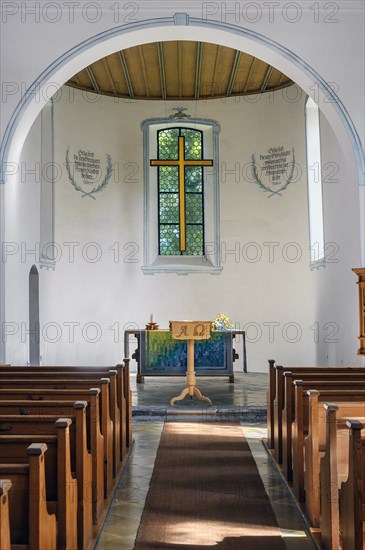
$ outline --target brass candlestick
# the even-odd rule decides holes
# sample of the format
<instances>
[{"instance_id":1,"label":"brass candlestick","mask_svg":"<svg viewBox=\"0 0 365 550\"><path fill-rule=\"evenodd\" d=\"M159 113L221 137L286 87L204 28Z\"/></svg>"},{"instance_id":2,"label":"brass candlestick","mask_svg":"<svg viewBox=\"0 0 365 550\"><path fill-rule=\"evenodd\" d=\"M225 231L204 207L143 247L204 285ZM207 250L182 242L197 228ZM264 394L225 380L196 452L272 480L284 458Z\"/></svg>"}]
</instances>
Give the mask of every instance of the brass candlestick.
<instances>
[{"instance_id":1,"label":"brass candlestick","mask_svg":"<svg viewBox=\"0 0 365 550\"><path fill-rule=\"evenodd\" d=\"M145 325L146 330L157 330L159 329L159 325L158 324L153 322L149 322L149 323Z\"/></svg>"}]
</instances>

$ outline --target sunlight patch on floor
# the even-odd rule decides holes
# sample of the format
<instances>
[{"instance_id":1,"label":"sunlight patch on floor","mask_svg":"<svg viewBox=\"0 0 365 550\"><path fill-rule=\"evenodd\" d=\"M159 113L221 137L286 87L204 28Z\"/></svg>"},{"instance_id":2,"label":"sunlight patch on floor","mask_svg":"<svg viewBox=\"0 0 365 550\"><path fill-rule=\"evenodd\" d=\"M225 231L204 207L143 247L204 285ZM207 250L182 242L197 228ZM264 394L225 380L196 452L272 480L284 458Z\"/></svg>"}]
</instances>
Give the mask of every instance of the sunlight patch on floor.
<instances>
[{"instance_id":1,"label":"sunlight patch on floor","mask_svg":"<svg viewBox=\"0 0 365 550\"><path fill-rule=\"evenodd\" d=\"M186 522L177 522L170 526L166 533L169 538L168 543L176 545L181 544L186 544L187 540L195 546L211 546L211 540L215 540L216 544L222 542L225 538L254 537L273 537L277 536L277 531L275 527L272 529L266 527L265 531L262 530L263 526L259 524L244 524L227 527L226 523L216 521L190 520ZM204 541L205 535L210 541Z\"/></svg>"},{"instance_id":2,"label":"sunlight patch on floor","mask_svg":"<svg viewBox=\"0 0 365 550\"><path fill-rule=\"evenodd\" d=\"M242 439L242 432L239 431L235 433L232 430L232 424L228 424L225 426L219 425L213 422L214 423L185 422L181 422L177 423L173 422L174 423L169 423L169 428L172 434L186 434L191 435L199 432L199 437L204 437L206 435L210 437L217 437L218 438L223 436L226 437L226 432L230 430L231 432L229 438Z\"/></svg>"}]
</instances>

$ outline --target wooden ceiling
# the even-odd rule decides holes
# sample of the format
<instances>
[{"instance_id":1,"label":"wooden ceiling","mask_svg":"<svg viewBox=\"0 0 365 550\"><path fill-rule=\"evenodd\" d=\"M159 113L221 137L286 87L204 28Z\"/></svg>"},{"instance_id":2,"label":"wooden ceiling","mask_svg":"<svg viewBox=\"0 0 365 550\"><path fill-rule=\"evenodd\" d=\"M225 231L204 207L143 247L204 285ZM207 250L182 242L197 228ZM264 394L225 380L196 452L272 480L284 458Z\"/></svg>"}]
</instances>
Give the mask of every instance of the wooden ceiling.
<instances>
[{"instance_id":1,"label":"wooden ceiling","mask_svg":"<svg viewBox=\"0 0 365 550\"><path fill-rule=\"evenodd\" d=\"M283 73L257 58L237 50L214 44L188 41L169 41L145 44L119 51L97 61L73 76L67 83L70 86L87 91L124 98L154 100L193 100L256 94L267 92L289 86L294 83Z\"/></svg>"}]
</instances>

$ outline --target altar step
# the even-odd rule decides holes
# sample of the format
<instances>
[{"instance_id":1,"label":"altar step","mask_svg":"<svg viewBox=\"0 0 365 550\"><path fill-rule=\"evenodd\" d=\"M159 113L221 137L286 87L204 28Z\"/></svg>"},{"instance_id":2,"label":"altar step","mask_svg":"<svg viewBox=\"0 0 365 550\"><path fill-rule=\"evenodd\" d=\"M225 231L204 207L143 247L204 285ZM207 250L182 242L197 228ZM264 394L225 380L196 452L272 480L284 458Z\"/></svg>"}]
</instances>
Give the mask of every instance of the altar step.
<instances>
[{"instance_id":1,"label":"altar step","mask_svg":"<svg viewBox=\"0 0 365 550\"><path fill-rule=\"evenodd\" d=\"M262 423L266 421L266 407L248 406L210 406L200 405L194 402L192 403L187 402L186 404L175 404L173 407L169 406L165 407L149 406L133 406L132 413L134 421L142 422L161 421L174 421L211 422L218 421L235 422L239 421L253 423Z\"/></svg>"}]
</instances>

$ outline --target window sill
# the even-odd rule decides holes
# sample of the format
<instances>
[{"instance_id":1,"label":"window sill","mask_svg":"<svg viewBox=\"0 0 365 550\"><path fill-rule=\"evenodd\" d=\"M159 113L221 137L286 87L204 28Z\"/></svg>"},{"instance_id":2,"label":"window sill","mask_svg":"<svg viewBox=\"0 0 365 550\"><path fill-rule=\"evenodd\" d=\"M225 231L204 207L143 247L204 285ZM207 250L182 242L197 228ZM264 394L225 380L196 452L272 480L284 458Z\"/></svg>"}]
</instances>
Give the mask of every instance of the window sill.
<instances>
[{"instance_id":1,"label":"window sill","mask_svg":"<svg viewBox=\"0 0 365 550\"><path fill-rule=\"evenodd\" d=\"M56 264L56 263L54 260L46 259L43 257L41 257L39 262L40 268L43 268L55 270Z\"/></svg>"},{"instance_id":2,"label":"window sill","mask_svg":"<svg viewBox=\"0 0 365 550\"><path fill-rule=\"evenodd\" d=\"M186 275L190 273L200 273L221 274L223 267L214 266L205 256L190 257L184 256L163 256L165 257L158 256L154 262L149 266L144 266L141 268L144 274L167 273L174 273L182 275Z\"/></svg>"},{"instance_id":3,"label":"window sill","mask_svg":"<svg viewBox=\"0 0 365 550\"><path fill-rule=\"evenodd\" d=\"M325 259L321 259L316 261L310 262L310 268L311 270L318 269L322 267L326 267L326 261Z\"/></svg>"}]
</instances>

